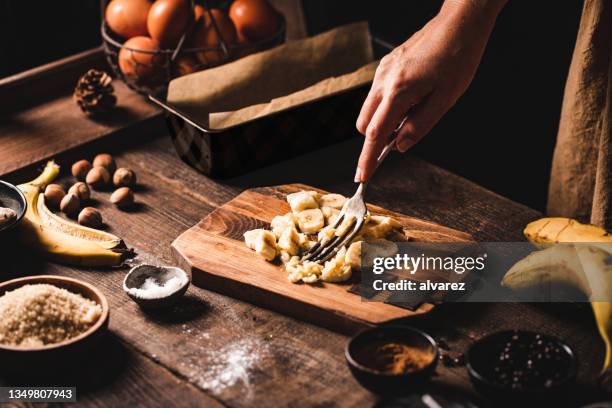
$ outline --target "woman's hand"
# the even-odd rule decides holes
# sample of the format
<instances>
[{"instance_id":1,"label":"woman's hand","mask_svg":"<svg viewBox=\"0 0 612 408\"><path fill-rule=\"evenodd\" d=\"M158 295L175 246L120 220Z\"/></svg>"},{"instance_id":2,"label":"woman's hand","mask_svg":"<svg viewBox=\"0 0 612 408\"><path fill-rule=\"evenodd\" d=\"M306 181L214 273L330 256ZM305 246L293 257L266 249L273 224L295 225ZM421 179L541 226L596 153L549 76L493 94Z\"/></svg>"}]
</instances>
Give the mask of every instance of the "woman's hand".
<instances>
[{"instance_id":1,"label":"woman's hand","mask_svg":"<svg viewBox=\"0 0 612 408\"><path fill-rule=\"evenodd\" d=\"M466 90L474 76L496 18L507 0L446 0L440 12L419 31L381 60L368 96L362 107L357 123L357 129L366 136L355 177L355 182L368 181L376 166L376 161L385 145L389 142L388 138L404 117L409 116L398 134L397 149L404 152L422 139Z\"/></svg>"}]
</instances>

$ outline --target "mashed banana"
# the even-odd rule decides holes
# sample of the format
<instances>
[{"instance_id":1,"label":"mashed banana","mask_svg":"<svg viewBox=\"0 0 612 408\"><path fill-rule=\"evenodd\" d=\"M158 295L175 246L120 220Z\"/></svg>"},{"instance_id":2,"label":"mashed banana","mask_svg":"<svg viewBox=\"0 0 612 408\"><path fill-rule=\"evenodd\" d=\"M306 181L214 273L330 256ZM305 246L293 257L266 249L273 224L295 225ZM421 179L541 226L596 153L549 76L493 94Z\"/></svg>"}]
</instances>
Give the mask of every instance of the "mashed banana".
<instances>
[{"instance_id":1,"label":"mashed banana","mask_svg":"<svg viewBox=\"0 0 612 408\"><path fill-rule=\"evenodd\" d=\"M370 216L360 234L346 246L339 249L335 256L323 264L308 261L300 262L300 256L314 245L319 240L326 242L343 233L352 226L351 220L344 222L336 229L332 226L347 198L339 194L330 194L322 195L314 191L301 191L286 196L292 212L274 217L271 223L271 230L259 229L248 231L244 234L245 244L268 261L273 261L278 258L284 263L290 282L314 283L318 281L331 282L341 282L350 279L353 269L359 268L361 260L361 242L372 242L383 247L398 247L384 239L406 240L401 224L392 218L384 216Z\"/></svg>"}]
</instances>

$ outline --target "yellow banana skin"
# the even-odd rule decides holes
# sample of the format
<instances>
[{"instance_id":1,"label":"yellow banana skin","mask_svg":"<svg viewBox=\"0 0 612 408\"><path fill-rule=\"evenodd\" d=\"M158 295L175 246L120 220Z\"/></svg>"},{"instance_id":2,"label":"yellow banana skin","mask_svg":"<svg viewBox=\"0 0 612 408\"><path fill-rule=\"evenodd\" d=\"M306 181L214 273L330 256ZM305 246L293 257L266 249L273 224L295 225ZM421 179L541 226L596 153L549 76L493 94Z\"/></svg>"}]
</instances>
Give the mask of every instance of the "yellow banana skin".
<instances>
[{"instance_id":1,"label":"yellow banana skin","mask_svg":"<svg viewBox=\"0 0 612 408\"><path fill-rule=\"evenodd\" d=\"M589 297L598 329L606 348L602 375L612 371L612 302L603 300L612 299L612 235L605 230L596 226L581 223L572 219L557 217L537 220L527 225L524 232L528 240L537 244L570 243L585 243L573 246L567 245L550 247L533 253L513 266L502 280L502 285L515 289L533 286L543 282L562 282L574 285ZM555 268L551 268L551 259L555 262Z\"/></svg>"},{"instance_id":2,"label":"yellow banana skin","mask_svg":"<svg viewBox=\"0 0 612 408\"><path fill-rule=\"evenodd\" d=\"M18 230L18 239L26 246L42 254L49 259L55 262L79 266L113 266L120 265L123 261L126 251L120 238L106 232L94 230L63 219L53 214L45 207L43 192L44 188L56 178L59 173L59 166L51 161L46 166L42 173L35 180L18 186L25 196L28 206L26 213Z\"/></svg>"}]
</instances>

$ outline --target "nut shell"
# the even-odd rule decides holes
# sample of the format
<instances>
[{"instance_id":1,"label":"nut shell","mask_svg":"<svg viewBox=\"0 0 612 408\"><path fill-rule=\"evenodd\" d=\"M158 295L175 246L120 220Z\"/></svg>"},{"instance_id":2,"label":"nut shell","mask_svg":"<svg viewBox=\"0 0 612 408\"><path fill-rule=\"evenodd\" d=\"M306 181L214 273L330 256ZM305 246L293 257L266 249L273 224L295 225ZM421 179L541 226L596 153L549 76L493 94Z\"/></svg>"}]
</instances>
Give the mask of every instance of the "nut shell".
<instances>
[{"instance_id":1,"label":"nut shell","mask_svg":"<svg viewBox=\"0 0 612 408\"><path fill-rule=\"evenodd\" d=\"M132 191L129 187L122 187L113 192L110 198L111 203L115 204L118 208L126 208L132 206L134 203L134 195Z\"/></svg>"},{"instance_id":2,"label":"nut shell","mask_svg":"<svg viewBox=\"0 0 612 408\"><path fill-rule=\"evenodd\" d=\"M94 189L98 190L103 189L109 184L110 180L110 175L107 169L103 167L93 167L88 173L86 177L87 184L91 185Z\"/></svg>"},{"instance_id":3,"label":"nut shell","mask_svg":"<svg viewBox=\"0 0 612 408\"><path fill-rule=\"evenodd\" d=\"M103 222L101 214L98 210L92 207L86 207L81 210L78 216L78 223L85 226L93 228L97 228L101 226Z\"/></svg>"},{"instance_id":4,"label":"nut shell","mask_svg":"<svg viewBox=\"0 0 612 408\"><path fill-rule=\"evenodd\" d=\"M88 185L84 182L78 182L73 185L72 185L68 191L70 193L77 195L81 201L86 201L90 199L91 195L90 189L89 189Z\"/></svg>"},{"instance_id":5,"label":"nut shell","mask_svg":"<svg viewBox=\"0 0 612 408\"><path fill-rule=\"evenodd\" d=\"M80 181L84 181L88 172L91 170L92 166L90 162L86 160L79 160L72 165L71 170L72 175L78 180Z\"/></svg>"},{"instance_id":6,"label":"nut shell","mask_svg":"<svg viewBox=\"0 0 612 408\"><path fill-rule=\"evenodd\" d=\"M46 188L44 194L45 199L45 203L49 206L57 208L59 207L62 200L66 194L65 190L61 185L55 184L49 184Z\"/></svg>"},{"instance_id":7,"label":"nut shell","mask_svg":"<svg viewBox=\"0 0 612 408\"><path fill-rule=\"evenodd\" d=\"M115 172L116 168L116 164L112 156L109 154L103 153L105 154L99 154L94 158L93 163L93 167L102 167L106 168L109 173L109 174L113 174Z\"/></svg>"},{"instance_id":8,"label":"nut shell","mask_svg":"<svg viewBox=\"0 0 612 408\"><path fill-rule=\"evenodd\" d=\"M76 213L79 209L80 205L80 201L77 195L72 193L67 193L61 201L60 206L61 211L68 215L72 215Z\"/></svg>"},{"instance_id":9,"label":"nut shell","mask_svg":"<svg viewBox=\"0 0 612 408\"><path fill-rule=\"evenodd\" d=\"M119 168L114 174L113 178L113 182L115 186L120 187L132 187L136 182L136 175L131 169L123 168Z\"/></svg>"}]
</instances>

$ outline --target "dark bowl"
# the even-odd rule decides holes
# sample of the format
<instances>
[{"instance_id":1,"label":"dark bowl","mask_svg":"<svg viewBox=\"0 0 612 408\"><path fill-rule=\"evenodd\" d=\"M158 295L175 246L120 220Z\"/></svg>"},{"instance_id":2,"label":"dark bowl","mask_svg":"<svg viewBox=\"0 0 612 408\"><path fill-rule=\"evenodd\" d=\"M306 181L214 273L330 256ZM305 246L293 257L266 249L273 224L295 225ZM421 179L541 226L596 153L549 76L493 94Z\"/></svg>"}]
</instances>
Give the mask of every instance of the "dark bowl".
<instances>
[{"instance_id":1,"label":"dark bowl","mask_svg":"<svg viewBox=\"0 0 612 408\"><path fill-rule=\"evenodd\" d=\"M97 303L102 309L101 315L97 322L86 331L78 336L56 344L32 347L19 347L0 344L0 372L17 373L24 373L42 370L49 371L53 370L57 371L59 367L82 364L90 353L95 353L100 341L107 331L110 315L108 302L105 296L95 287L87 283L75 279L59 276L45 275L20 278L0 283L0 296L8 292L29 284L50 284L80 295Z\"/></svg>"},{"instance_id":2,"label":"dark bowl","mask_svg":"<svg viewBox=\"0 0 612 408\"><path fill-rule=\"evenodd\" d=\"M548 401L562 401L571 391L572 386L576 379L577 365L575 354L569 346L557 338L529 331L508 330L494 333L481 338L470 347L467 354L467 367L470 378L476 389L483 395L491 399L504 402L508 404L514 404L535 399L544 398ZM520 341L526 343L534 340L535 336L539 335L541 339L552 342L562 350L561 357L565 366L561 373L561 378L556 380L554 384L548 387L532 387L515 390L494 380L490 373L493 362L497 360L500 351L509 340L515 335L519 336Z\"/></svg>"},{"instance_id":3,"label":"dark bowl","mask_svg":"<svg viewBox=\"0 0 612 408\"><path fill-rule=\"evenodd\" d=\"M189 276L184 270L174 267L163 267L143 264L135 267L127 274L124 280L123 288L127 295L141 307L145 309L158 309L170 307L177 303L186 292L190 284L190 280ZM153 278L159 282L164 283L175 276L186 277L186 283L175 291L167 296L159 298L140 298L130 293L130 288L138 288L142 286L147 278Z\"/></svg>"},{"instance_id":4,"label":"dark bowl","mask_svg":"<svg viewBox=\"0 0 612 408\"><path fill-rule=\"evenodd\" d=\"M0 237L4 236L20 222L25 214L27 207L26 199L22 192L15 186L9 183L0 180L0 206L3 207L9 208L16 212L17 216L11 223L0 227Z\"/></svg>"},{"instance_id":5,"label":"dark bowl","mask_svg":"<svg viewBox=\"0 0 612 408\"><path fill-rule=\"evenodd\" d=\"M439 354L438 346L433 338L427 334L413 327L397 325L390 325L364 330L348 341L345 350L345 357L352 374L361 385L375 394L384 395L401 395L413 392L428 382L435 370L437 365ZM432 361L422 369L416 372L400 374L385 373L364 365L355 359L357 352L370 344L381 340L401 342L411 346L421 348L432 353Z\"/></svg>"}]
</instances>

